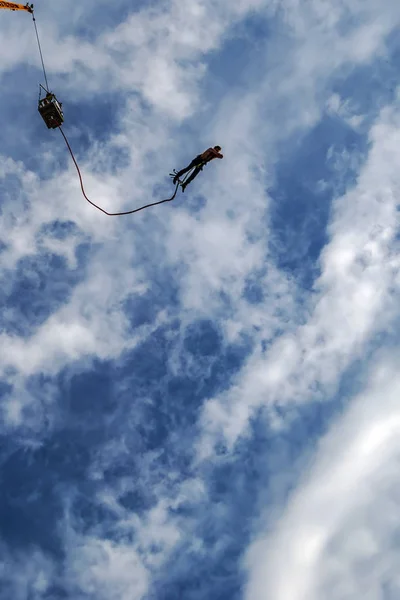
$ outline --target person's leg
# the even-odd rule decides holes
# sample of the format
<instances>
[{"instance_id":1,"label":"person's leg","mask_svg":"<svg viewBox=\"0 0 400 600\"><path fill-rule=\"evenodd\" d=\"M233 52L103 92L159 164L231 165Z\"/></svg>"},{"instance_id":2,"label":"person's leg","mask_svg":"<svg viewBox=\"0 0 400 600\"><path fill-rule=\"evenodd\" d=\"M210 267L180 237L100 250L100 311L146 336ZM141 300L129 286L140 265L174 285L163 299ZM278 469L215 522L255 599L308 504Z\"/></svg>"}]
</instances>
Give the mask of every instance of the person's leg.
<instances>
[{"instance_id":1,"label":"person's leg","mask_svg":"<svg viewBox=\"0 0 400 600\"><path fill-rule=\"evenodd\" d=\"M193 181L195 177L199 174L202 169L202 166L197 166L188 178L182 185L182 191L183 193L187 185Z\"/></svg>"},{"instance_id":2,"label":"person's leg","mask_svg":"<svg viewBox=\"0 0 400 600\"><path fill-rule=\"evenodd\" d=\"M174 179L174 183L184 174L192 169L198 165L201 161L201 157L200 155L191 161L191 162L187 167L181 170L175 175Z\"/></svg>"}]
</instances>

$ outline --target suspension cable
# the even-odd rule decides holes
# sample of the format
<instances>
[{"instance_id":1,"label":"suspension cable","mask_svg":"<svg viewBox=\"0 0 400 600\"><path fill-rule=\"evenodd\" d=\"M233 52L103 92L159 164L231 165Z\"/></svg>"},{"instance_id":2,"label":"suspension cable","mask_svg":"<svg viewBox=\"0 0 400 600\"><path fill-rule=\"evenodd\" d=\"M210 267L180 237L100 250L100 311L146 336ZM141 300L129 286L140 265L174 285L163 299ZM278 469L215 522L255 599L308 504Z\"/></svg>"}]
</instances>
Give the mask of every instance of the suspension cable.
<instances>
[{"instance_id":1,"label":"suspension cable","mask_svg":"<svg viewBox=\"0 0 400 600\"><path fill-rule=\"evenodd\" d=\"M33 12L32 11L32 16L35 29L36 37L38 45L41 60L44 77L46 85L46 91L49 92L49 88L46 71L44 63L42 51L39 36L35 17Z\"/></svg>"}]
</instances>

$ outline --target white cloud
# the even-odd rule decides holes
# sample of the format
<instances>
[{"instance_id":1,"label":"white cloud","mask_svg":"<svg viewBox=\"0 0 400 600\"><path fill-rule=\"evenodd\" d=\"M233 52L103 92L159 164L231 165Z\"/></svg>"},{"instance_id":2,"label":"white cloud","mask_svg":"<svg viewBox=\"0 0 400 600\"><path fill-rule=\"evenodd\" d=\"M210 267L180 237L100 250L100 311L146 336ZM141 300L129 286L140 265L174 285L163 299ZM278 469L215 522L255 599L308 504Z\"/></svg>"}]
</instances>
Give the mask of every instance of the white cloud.
<instances>
[{"instance_id":1,"label":"white cloud","mask_svg":"<svg viewBox=\"0 0 400 600\"><path fill-rule=\"evenodd\" d=\"M75 546L71 553L67 570L67 576L73 584L71 586L73 593L81 594L82 592L103 600L129 600L133 598L143 598L148 588L149 576L137 553L129 543L114 543L110 540L87 537L85 540Z\"/></svg>"},{"instance_id":2,"label":"white cloud","mask_svg":"<svg viewBox=\"0 0 400 600\"><path fill-rule=\"evenodd\" d=\"M400 184L398 167L399 110L395 107L384 111L371 132L372 147L367 162L360 173L356 187L334 202L333 218L329 228L331 240L321 255L321 274L315 285L316 293L310 307L310 315L304 324L292 327L290 332L276 340L266 354L255 353L237 380L236 385L220 398L210 400L204 410L205 444L201 452L209 452L210 435L214 431L218 438L221 432L229 445L233 444L241 432L245 431L249 417L257 407L275 403L304 402L313 397L315 384L322 386L328 395L333 391L341 374L355 359L365 353L367 344L379 332L386 329L397 313L393 295L398 289L399 260L396 254L397 210L397 189Z\"/></svg>"},{"instance_id":3,"label":"white cloud","mask_svg":"<svg viewBox=\"0 0 400 600\"><path fill-rule=\"evenodd\" d=\"M67 109L69 99L96 102L107 88L122 97L123 108L116 107L118 131L111 132L105 142L91 143L87 156L78 154L89 197L108 209L130 208L159 197L159 185L172 166L216 140L224 146L225 160L211 166L176 203L123 220L105 218L82 200L73 165L59 166L62 139L50 138L45 165L50 177L44 181L10 158L0 160L0 176L11 174L18 179L19 192L4 198L1 237L7 248L0 255L2 272L11 282L17 261L47 249L67 258L69 269L77 269L77 248L82 241L90 244L87 269L65 303L28 337L1 333L0 344L6 351L3 376L16 387L4 405L7 427L27 423L27 409L37 402L25 389L26 378L37 373L55 374L71 363L85 366L93 358L116 358L151 334L157 325L169 319L168 305L151 326L130 333L122 303L130 294L141 295L151 286L153 268L175 268L183 327L200 316L217 319L227 342L249 334L255 350L224 396L210 399L203 412L199 457L210 456L220 438L232 448L257 407L279 403L304 402L313 397L316 384L329 396L347 367L364 355L375 334L387 328L398 313L393 293L398 291L398 261L395 251L400 126L397 107L385 109L371 132L371 150L354 189L334 201L329 243L321 257L322 274L304 306L298 306L297 298L306 294L276 264L268 248L270 200L266 190L290 144L317 123L331 95L331 77L384 54L387 36L397 28L400 19L398 2L355 2L222 2L193 2L185 9L178 1L141 9L116 27L103 27L93 43L77 37L75 28L98 4L42 3L41 31L46 31L44 47L50 75ZM115 512L123 534L111 541L100 528L83 535L75 523L65 535L72 588L103 598L144 596L154 576L183 538L192 534L191 523L172 519L168 510L180 500L160 486L157 505L140 518L121 509L115 489L102 499ZM341 536L341 522L354 508L343 504L344 491L336 479L337 507L330 532L304 508L300 491L277 533L277 546L283 550L292 528L304 517L311 529L300 526L290 557L297 592L324 587L336 568L350 591L357 584L345 570L351 561L337 563L337 553L325 544L327 539L347 553L354 552ZM218 105L205 92L208 59L232 34L233 24L257 12L268 18L275 9L280 20L268 39L255 48L256 74L238 88L228 90ZM5 53L0 68L2 76L17 65L38 64L21 22L11 17L0 24ZM270 540L250 554L250 590L261 595L268 584L278 595L283 589L284 562L274 558L275 571L269 583L262 576ZM350 446L359 456L343 485L358 473L360 486L373 479L362 450L365 439L354 434L361 446ZM45 224L70 218L76 225L75 233L60 242L42 231ZM251 306L242 295L248 278L262 272L257 279L265 298L264 305ZM312 479L303 493L323 510L331 501ZM108 160L115 157L116 146L127 151L127 165L112 171ZM374 535L353 529L371 553L378 544ZM341 453L333 447L333 467L338 478L342 468ZM385 421L375 435L391 442L391 427ZM323 550L326 561L319 581L313 569ZM190 211L200 192L208 201L200 212ZM200 502L208 498L201 483L194 482ZM175 486L184 496L190 482ZM332 108L340 109L349 107L333 101ZM263 341L270 343L266 353L260 348ZM139 541L131 542L133 533L138 533Z\"/></svg>"},{"instance_id":4,"label":"white cloud","mask_svg":"<svg viewBox=\"0 0 400 600\"><path fill-rule=\"evenodd\" d=\"M268 597L298 600L324 597L328 600L347 599L362 595L367 600L382 598L382 586L387 585L398 592L400 583L397 566L400 555L395 535L399 525L397 506L400 489L397 482L400 447L398 442L400 423L398 401L400 386L396 360L383 355L379 361L374 373L363 392L353 401L343 417L335 424L316 450L315 461L291 497L272 533L254 542L247 555L247 566L250 574L246 597L256 600Z\"/></svg>"},{"instance_id":5,"label":"white cloud","mask_svg":"<svg viewBox=\"0 0 400 600\"><path fill-rule=\"evenodd\" d=\"M0 579L2 584L0 590L0 596L1 600L6 600L11 597L17 600L25 600L30 597L34 600L40 600L44 597L54 581L56 575L56 571L54 565L50 559L43 554L40 550L35 548L30 553L18 551L10 552L3 544L0 548Z\"/></svg>"}]
</instances>

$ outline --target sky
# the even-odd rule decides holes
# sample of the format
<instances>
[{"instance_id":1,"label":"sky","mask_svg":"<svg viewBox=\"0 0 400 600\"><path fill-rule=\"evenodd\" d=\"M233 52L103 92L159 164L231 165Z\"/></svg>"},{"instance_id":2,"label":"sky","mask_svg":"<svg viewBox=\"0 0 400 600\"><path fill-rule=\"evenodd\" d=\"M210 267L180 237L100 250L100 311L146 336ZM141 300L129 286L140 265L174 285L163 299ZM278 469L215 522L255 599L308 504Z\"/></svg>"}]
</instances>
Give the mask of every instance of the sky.
<instances>
[{"instance_id":1,"label":"sky","mask_svg":"<svg viewBox=\"0 0 400 600\"><path fill-rule=\"evenodd\" d=\"M400 279L398 198L400 193L400 5L397 0L224 0L64 1L38 0L34 7L50 86L64 106L65 132L77 157L89 198L110 212L127 211L172 195L171 169L181 169L208 146L221 145L224 159L212 161L176 200L126 217L108 217L88 204L81 194L77 173L58 130L48 130L37 111L39 83L44 83L31 15L1 10L0 113L0 600L355 600L392 600L400 598L400 374Z\"/></svg>"}]
</instances>

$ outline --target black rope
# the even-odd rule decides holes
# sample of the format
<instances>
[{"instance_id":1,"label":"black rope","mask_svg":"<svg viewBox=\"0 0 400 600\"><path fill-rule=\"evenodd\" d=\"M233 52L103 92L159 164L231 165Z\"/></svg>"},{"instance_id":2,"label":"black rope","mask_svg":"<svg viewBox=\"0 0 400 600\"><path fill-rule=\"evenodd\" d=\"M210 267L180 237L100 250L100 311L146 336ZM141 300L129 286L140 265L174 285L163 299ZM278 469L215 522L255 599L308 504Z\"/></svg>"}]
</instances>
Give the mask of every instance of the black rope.
<instances>
[{"instance_id":1,"label":"black rope","mask_svg":"<svg viewBox=\"0 0 400 600\"><path fill-rule=\"evenodd\" d=\"M132 214L153 206L157 205L174 200L178 190L180 183L184 182L191 172L192 170L188 173L182 182L178 180L176 184L175 191L173 195L169 198L145 205L139 208L128 211L115 213L110 213L105 210L90 200L87 196L84 188L83 181L79 166L66 136L61 127L58 127L64 139L71 156L76 168L79 177L82 194L87 201L89 203L97 209L102 212L108 216L120 216Z\"/></svg>"},{"instance_id":2,"label":"black rope","mask_svg":"<svg viewBox=\"0 0 400 600\"><path fill-rule=\"evenodd\" d=\"M37 42L41 59L42 67L46 85L46 92L49 92L49 87L45 68L42 51L36 23L36 20L33 12L32 11L32 16L35 29Z\"/></svg>"}]
</instances>

